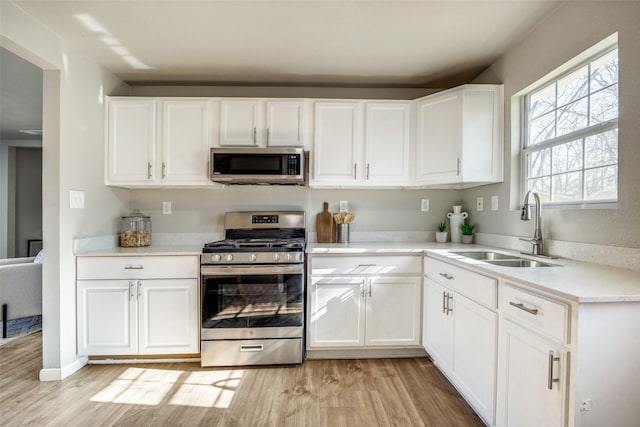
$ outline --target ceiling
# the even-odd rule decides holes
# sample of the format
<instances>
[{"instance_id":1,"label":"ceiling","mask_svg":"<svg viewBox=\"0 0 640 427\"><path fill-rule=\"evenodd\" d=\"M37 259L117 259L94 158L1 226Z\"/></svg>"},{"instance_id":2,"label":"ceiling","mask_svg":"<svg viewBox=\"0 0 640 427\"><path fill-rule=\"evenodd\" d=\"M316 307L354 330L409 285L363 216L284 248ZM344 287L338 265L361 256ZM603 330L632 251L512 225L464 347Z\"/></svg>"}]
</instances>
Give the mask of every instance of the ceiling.
<instances>
[{"instance_id":1,"label":"ceiling","mask_svg":"<svg viewBox=\"0 0 640 427\"><path fill-rule=\"evenodd\" d=\"M391 0L233 0L74 0L13 0L15 4L124 81L133 85L160 84L283 85L446 88L469 82L518 42L546 15L561 2L556 0L468 0ZM42 75L39 69L3 49L1 53L0 108L0 136L4 139L25 139L34 137L18 133L19 129L41 129L42 111Z\"/></svg>"}]
</instances>

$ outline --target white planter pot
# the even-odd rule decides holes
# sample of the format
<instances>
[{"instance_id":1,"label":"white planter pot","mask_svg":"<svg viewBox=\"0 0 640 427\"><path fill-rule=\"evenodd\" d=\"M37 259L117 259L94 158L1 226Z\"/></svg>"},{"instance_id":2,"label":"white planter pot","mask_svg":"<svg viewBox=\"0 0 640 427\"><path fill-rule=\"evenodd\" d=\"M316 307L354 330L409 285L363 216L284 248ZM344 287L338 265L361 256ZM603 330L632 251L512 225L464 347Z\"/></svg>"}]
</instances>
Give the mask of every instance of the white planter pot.
<instances>
[{"instance_id":1,"label":"white planter pot","mask_svg":"<svg viewBox=\"0 0 640 427\"><path fill-rule=\"evenodd\" d=\"M463 235L461 236L462 240L462 243L466 244L470 244L473 243L473 235Z\"/></svg>"},{"instance_id":2,"label":"white planter pot","mask_svg":"<svg viewBox=\"0 0 640 427\"><path fill-rule=\"evenodd\" d=\"M436 242L440 243L444 243L447 241L448 233L447 231L441 232L437 231L435 234L436 240Z\"/></svg>"}]
</instances>

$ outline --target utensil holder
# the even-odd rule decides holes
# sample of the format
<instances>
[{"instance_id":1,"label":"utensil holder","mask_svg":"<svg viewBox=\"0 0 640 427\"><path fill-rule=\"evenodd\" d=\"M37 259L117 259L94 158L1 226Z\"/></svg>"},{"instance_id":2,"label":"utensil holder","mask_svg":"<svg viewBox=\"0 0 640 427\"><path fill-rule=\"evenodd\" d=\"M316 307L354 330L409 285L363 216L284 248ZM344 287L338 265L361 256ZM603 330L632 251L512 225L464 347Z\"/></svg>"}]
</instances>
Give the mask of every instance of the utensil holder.
<instances>
[{"instance_id":1,"label":"utensil holder","mask_svg":"<svg viewBox=\"0 0 640 427\"><path fill-rule=\"evenodd\" d=\"M336 242L339 243L349 243L349 224L337 224L336 227L337 231L337 235Z\"/></svg>"}]
</instances>

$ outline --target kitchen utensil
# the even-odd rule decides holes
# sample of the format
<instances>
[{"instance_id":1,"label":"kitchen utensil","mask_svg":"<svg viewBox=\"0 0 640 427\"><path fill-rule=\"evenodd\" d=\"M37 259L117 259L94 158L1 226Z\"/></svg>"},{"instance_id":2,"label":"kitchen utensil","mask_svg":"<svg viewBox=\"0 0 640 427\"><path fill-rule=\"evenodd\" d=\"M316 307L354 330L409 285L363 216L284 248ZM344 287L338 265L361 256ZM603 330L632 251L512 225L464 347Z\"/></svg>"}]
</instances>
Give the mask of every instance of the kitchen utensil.
<instances>
[{"instance_id":1,"label":"kitchen utensil","mask_svg":"<svg viewBox=\"0 0 640 427\"><path fill-rule=\"evenodd\" d=\"M333 243L335 238L335 227L334 218L328 210L328 202L323 202L323 211L319 213L318 212L316 225L317 241L320 243Z\"/></svg>"}]
</instances>

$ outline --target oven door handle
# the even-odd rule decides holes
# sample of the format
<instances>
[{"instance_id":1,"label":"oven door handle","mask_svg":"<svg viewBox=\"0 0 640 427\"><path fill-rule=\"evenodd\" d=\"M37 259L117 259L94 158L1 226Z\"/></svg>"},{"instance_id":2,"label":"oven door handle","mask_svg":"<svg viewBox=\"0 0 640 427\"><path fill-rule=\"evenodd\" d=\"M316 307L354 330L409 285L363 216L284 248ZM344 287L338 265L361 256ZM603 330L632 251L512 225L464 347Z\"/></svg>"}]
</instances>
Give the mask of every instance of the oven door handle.
<instances>
[{"instance_id":1,"label":"oven door handle","mask_svg":"<svg viewBox=\"0 0 640 427\"><path fill-rule=\"evenodd\" d=\"M276 266L270 265L260 266L256 265L248 266L201 266L201 276L222 276L245 275L285 274L301 274L305 271L303 267L300 263L295 265L280 265Z\"/></svg>"}]
</instances>

